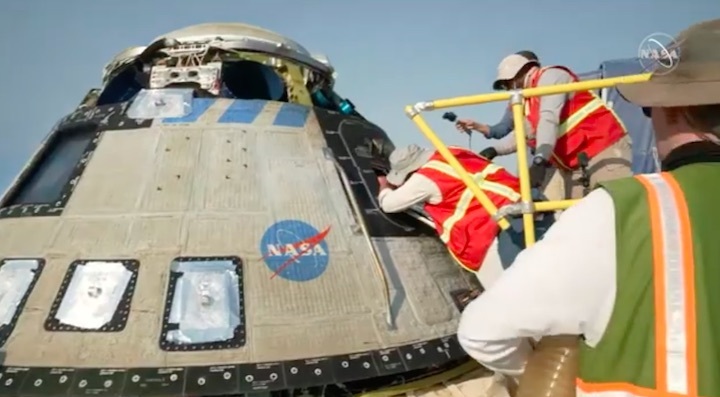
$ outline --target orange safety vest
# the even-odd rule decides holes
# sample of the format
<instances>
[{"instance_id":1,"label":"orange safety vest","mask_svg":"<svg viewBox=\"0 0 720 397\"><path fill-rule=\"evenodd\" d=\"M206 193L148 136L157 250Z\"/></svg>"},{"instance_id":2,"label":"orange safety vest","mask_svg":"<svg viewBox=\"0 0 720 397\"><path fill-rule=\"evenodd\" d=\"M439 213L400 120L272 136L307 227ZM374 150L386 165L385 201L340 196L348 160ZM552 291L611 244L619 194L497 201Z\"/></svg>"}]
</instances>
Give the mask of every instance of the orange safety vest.
<instances>
[{"instance_id":1,"label":"orange safety vest","mask_svg":"<svg viewBox=\"0 0 720 397\"><path fill-rule=\"evenodd\" d=\"M625 127L615 113L606 106L605 102L590 90L575 92L566 102L561 111L559 122L559 133L551 161L555 166L567 170L573 170L579 167L578 155L583 151L591 159L621 139L626 133ZM535 136L540 117L540 97L526 98L526 117L531 126L531 135ZM568 68L561 66L551 66L538 69L529 77L529 88L537 87L542 73L551 68L556 68L564 70L572 76L573 82L579 82L578 77ZM534 138L528 140L528 146L535 149L536 143Z\"/></svg>"},{"instance_id":2,"label":"orange safety vest","mask_svg":"<svg viewBox=\"0 0 720 397\"><path fill-rule=\"evenodd\" d=\"M428 162L416 172L433 181L438 187L442 195L442 202L435 204L426 203L424 209L435 223L438 234L458 263L467 270L475 272L479 270L490 246L500 230L498 225L475 197L471 190L466 186L459 176L437 151ZM461 148L450 148L451 152L497 208L519 201L519 179L508 172L504 168L469 150Z\"/></svg>"}]
</instances>

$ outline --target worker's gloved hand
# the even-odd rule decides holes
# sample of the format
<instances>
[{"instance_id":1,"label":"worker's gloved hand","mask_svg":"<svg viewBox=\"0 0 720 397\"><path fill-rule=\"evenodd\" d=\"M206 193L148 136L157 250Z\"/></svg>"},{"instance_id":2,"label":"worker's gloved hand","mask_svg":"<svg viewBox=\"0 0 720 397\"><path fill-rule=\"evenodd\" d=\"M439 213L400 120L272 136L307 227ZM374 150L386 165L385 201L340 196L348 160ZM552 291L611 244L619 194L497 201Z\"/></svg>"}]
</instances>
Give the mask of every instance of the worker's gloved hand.
<instances>
[{"instance_id":1,"label":"worker's gloved hand","mask_svg":"<svg viewBox=\"0 0 720 397\"><path fill-rule=\"evenodd\" d=\"M481 156L486 158L491 161L495 158L498 154L495 148L493 147L488 147L478 153Z\"/></svg>"},{"instance_id":2,"label":"worker's gloved hand","mask_svg":"<svg viewBox=\"0 0 720 397\"><path fill-rule=\"evenodd\" d=\"M534 157L533 162L529 170L529 174L530 184L531 188L538 188L542 186L547 174L550 164L548 161L541 157Z\"/></svg>"},{"instance_id":3,"label":"worker's gloved hand","mask_svg":"<svg viewBox=\"0 0 720 397\"><path fill-rule=\"evenodd\" d=\"M386 175L389 171L390 167L389 162L386 160L374 157L370 161L370 165L373 170L377 176L382 176Z\"/></svg>"}]
</instances>

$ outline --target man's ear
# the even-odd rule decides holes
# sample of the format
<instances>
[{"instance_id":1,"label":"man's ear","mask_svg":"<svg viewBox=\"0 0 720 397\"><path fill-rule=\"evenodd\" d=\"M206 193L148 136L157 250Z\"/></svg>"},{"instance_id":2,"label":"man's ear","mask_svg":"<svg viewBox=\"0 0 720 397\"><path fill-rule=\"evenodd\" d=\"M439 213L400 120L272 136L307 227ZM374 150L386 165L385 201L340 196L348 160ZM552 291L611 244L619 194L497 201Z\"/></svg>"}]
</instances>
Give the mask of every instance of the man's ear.
<instances>
[{"instance_id":1,"label":"man's ear","mask_svg":"<svg viewBox=\"0 0 720 397\"><path fill-rule=\"evenodd\" d=\"M687 123L692 127L700 131L713 133L716 134L715 130L717 129L720 124L720 105L715 104L711 105L704 105L688 107L683 108L683 114Z\"/></svg>"}]
</instances>

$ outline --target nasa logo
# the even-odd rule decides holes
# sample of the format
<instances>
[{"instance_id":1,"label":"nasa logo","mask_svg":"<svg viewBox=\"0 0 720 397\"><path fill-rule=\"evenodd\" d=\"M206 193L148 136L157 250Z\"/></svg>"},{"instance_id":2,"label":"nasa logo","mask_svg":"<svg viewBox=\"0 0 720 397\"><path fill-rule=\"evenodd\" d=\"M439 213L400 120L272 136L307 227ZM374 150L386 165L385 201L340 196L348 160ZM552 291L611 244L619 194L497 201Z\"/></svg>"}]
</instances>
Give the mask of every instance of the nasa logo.
<instances>
[{"instance_id":1,"label":"nasa logo","mask_svg":"<svg viewBox=\"0 0 720 397\"><path fill-rule=\"evenodd\" d=\"M652 72L657 75L661 75L669 73L677 67L680 59L680 54L679 43L670 35L663 33L653 33L645 38L640 44L638 51L638 58L641 65L646 72Z\"/></svg>"},{"instance_id":2,"label":"nasa logo","mask_svg":"<svg viewBox=\"0 0 720 397\"><path fill-rule=\"evenodd\" d=\"M328 225L323 231L319 231L309 224L298 220L283 220L272 225L264 232L260 244L260 250L263 260L273 273L271 279L279 276L287 280L300 282L313 280L323 274L327 268L329 261L329 250L325 239L330 230Z\"/></svg>"}]
</instances>

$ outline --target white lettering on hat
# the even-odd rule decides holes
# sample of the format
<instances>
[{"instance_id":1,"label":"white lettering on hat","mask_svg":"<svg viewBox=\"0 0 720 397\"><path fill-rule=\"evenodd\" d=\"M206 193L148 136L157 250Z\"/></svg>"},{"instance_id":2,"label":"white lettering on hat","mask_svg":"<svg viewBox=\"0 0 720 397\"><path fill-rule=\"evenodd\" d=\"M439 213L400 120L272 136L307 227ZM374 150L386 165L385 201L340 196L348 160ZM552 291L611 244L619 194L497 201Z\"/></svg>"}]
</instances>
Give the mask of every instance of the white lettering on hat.
<instances>
[{"instance_id":1,"label":"white lettering on hat","mask_svg":"<svg viewBox=\"0 0 720 397\"><path fill-rule=\"evenodd\" d=\"M649 35L642 40L638 49L638 59L640 64L646 72L652 72L656 75L661 75L669 73L676 68L680 60L680 52L677 40L668 34L656 32Z\"/></svg>"}]
</instances>

